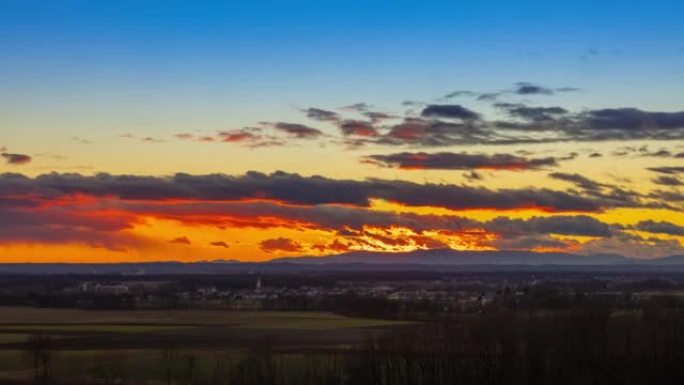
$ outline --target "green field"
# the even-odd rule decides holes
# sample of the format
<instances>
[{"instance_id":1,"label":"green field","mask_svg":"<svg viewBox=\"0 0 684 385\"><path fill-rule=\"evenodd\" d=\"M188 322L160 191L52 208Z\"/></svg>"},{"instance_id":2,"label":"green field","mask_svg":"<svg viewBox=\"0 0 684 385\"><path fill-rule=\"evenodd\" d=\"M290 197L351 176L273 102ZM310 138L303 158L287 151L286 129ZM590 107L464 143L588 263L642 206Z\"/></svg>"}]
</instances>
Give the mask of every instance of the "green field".
<instances>
[{"instance_id":1,"label":"green field","mask_svg":"<svg viewBox=\"0 0 684 385\"><path fill-rule=\"evenodd\" d=\"M403 326L406 322L348 317L326 312L173 310L143 311L95 311L75 309L50 309L15 307L0 307L0 379L26 379L33 375L27 340L33 335L40 334L49 336L55 370L67 378L98 377L109 375L106 371L123 370L130 374L135 372L135 378L158 378L158 368L163 366L163 351L175 351L178 360L194 360L199 375L204 369L207 373L220 363L240 355L268 340L287 357L301 357L300 351L319 351L352 344L362 340L367 335L386 328Z\"/></svg>"},{"instance_id":2,"label":"green field","mask_svg":"<svg viewBox=\"0 0 684 385\"><path fill-rule=\"evenodd\" d=\"M267 329L312 329L327 330L345 328L381 327L399 324L402 322L394 321L346 317L328 312L252 311L171 310L137 311L96 311L73 309L51 309L12 307L0 308L0 330L5 330L21 324L24 328L54 327L59 324L61 329L66 325L88 325L91 330L110 331L116 332L118 330L104 330L115 325L127 325L121 332L150 331L145 329L135 330L126 328L133 325L140 327L152 325L156 327L165 326L222 326Z\"/></svg>"}]
</instances>

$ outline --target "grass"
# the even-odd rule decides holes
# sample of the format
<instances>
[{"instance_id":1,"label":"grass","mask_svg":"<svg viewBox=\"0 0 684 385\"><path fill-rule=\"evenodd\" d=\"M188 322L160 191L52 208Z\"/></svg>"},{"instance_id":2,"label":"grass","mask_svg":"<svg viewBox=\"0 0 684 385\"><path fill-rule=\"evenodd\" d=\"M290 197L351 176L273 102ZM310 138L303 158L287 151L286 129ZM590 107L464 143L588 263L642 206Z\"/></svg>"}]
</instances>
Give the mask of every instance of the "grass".
<instances>
[{"instance_id":1,"label":"grass","mask_svg":"<svg viewBox=\"0 0 684 385\"><path fill-rule=\"evenodd\" d=\"M18 333L1 333L0 331L0 344L7 344L20 343L24 342L28 339L29 335L28 334Z\"/></svg>"},{"instance_id":2,"label":"grass","mask_svg":"<svg viewBox=\"0 0 684 385\"><path fill-rule=\"evenodd\" d=\"M83 332L106 333L135 333L176 330L190 328L187 326L160 325L133 325L101 324L91 325L69 324L15 324L9 325L3 323L0 327L0 333L4 331L15 330L31 332L43 332L47 333L58 332ZM0 343L3 343L2 334L0 335Z\"/></svg>"},{"instance_id":3,"label":"grass","mask_svg":"<svg viewBox=\"0 0 684 385\"><path fill-rule=\"evenodd\" d=\"M163 366L161 352L170 347L178 347L179 369L185 366L190 355L195 357L198 371L208 373L223 362L231 359L268 337L273 337L287 349L307 346L321 348L348 343L366 332L363 328L380 328L405 324L405 322L347 317L328 312L173 310L113 311L95 311L79 309L49 309L18 307L0 307L0 378L30 378L32 365L26 351L9 345L25 342L31 334L41 332L50 335L55 341L55 364L66 378L95 377L102 375L102 370L124 370L135 378L155 379L160 375L156 371Z\"/></svg>"},{"instance_id":4,"label":"grass","mask_svg":"<svg viewBox=\"0 0 684 385\"><path fill-rule=\"evenodd\" d=\"M347 317L328 312L250 311L173 310L115 311L95 311L76 309L49 309L8 307L2 309L2 322L0 330L16 329L37 330L37 328L54 331L58 330L131 333L165 330L164 327L179 327L211 325L263 329L305 329L328 330L344 328L354 328L377 327L397 325L403 323L397 321L355 318ZM19 324L23 328L16 328Z\"/></svg>"}]
</instances>

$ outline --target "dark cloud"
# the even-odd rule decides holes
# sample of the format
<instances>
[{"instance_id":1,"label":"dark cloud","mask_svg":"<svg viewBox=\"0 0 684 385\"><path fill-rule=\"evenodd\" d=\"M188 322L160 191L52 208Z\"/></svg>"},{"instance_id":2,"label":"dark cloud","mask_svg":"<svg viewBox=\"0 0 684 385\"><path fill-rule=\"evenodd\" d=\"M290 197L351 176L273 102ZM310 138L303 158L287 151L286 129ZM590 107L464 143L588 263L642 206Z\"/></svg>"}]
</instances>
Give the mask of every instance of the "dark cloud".
<instances>
[{"instance_id":1,"label":"dark cloud","mask_svg":"<svg viewBox=\"0 0 684 385\"><path fill-rule=\"evenodd\" d=\"M340 119L340 115L335 112L316 108L309 108L304 111L308 118L319 121L336 121Z\"/></svg>"},{"instance_id":2,"label":"dark cloud","mask_svg":"<svg viewBox=\"0 0 684 385\"><path fill-rule=\"evenodd\" d=\"M361 121L355 120L346 120L339 123L339 127L343 134L343 135L348 136L375 137L379 135L379 133L372 123L368 122Z\"/></svg>"},{"instance_id":3,"label":"dark cloud","mask_svg":"<svg viewBox=\"0 0 684 385\"><path fill-rule=\"evenodd\" d=\"M658 173L672 175L680 174L684 173L684 167L670 166L665 166L661 167L652 167L647 169L649 170Z\"/></svg>"},{"instance_id":4,"label":"dark cloud","mask_svg":"<svg viewBox=\"0 0 684 385\"><path fill-rule=\"evenodd\" d=\"M645 130L660 129L671 130L684 128L684 111L676 112L655 112L645 111L635 108L617 108L615 109L602 109L586 112L583 116L583 120L582 124L587 128L602 130L607 130L611 129L635 131L636 130Z\"/></svg>"},{"instance_id":5,"label":"dark cloud","mask_svg":"<svg viewBox=\"0 0 684 385\"><path fill-rule=\"evenodd\" d=\"M517 82L515 88L514 93L520 95L552 95L555 93L552 89L531 83L525 82Z\"/></svg>"},{"instance_id":6,"label":"dark cloud","mask_svg":"<svg viewBox=\"0 0 684 385\"><path fill-rule=\"evenodd\" d=\"M271 124L276 129L284 132L298 138L315 138L320 136L323 134L320 130L302 124L292 123L279 122Z\"/></svg>"},{"instance_id":7,"label":"dark cloud","mask_svg":"<svg viewBox=\"0 0 684 385\"><path fill-rule=\"evenodd\" d=\"M398 118L396 116L389 114L381 112L373 111L365 111L367 112L363 112L363 115L370 119L372 123L376 124L385 120Z\"/></svg>"},{"instance_id":8,"label":"dark cloud","mask_svg":"<svg viewBox=\"0 0 684 385\"><path fill-rule=\"evenodd\" d=\"M580 88L572 87L560 87L555 89L556 92L561 92L565 93L572 92L578 92L582 90Z\"/></svg>"},{"instance_id":9,"label":"dark cloud","mask_svg":"<svg viewBox=\"0 0 684 385\"><path fill-rule=\"evenodd\" d=\"M536 122L549 121L553 121L562 116L568 113L568 110L558 106L548 107L533 107L522 104L502 103L497 103L493 106L505 110L510 115L514 117Z\"/></svg>"},{"instance_id":10,"label":"dark cloud","mask_svg":"<svg viewBox=\"0 0 684 385\"><path fill-rule=\"evenodd\" d=\"M534 217L526 220L501 217L494 219L486 224L487 228L498 233L509 234L527 234L531 233L548 234L571 235L602 237L610 237L613 233L610 226L594 218L585 215L571 216L562 216L543 217Z\"/></svg>"},{"instance_id":11,"label":"dark cloud","mask_svg":"<svg viewBox=\"0 0 684 385\"><path fill-rule=\"evenodd\" d=\"M484 177L479 173L475 171L471 171L464 173L463 176L466 179L470 181L480 181L484 179Z\"/></svg>"},{"instance_id":12,"label":"dark cloud","mask_svg":"<svg viewBox=\"0 0 684 385\"><path fill-rule=\"evenodd\" d=\"M48 199L77 194L133 200L158 200L181 199L236 201L248 199L265 199L305 205L328 204L345 204L368 207L371 199L382 199L410 206L434 206L457 210L487 208L505 210L524 208L536 208L551 211L601 211L607 203L602 200L560 191L533 188L492 190L483 188L445 184L420 184L406 181L371 179L363 181L331 179L319 176L306 177L282 172L268 174L249 172L243 176L178 174L167 178L162 177L100 174L93 176L84 176L77 174L46 174L31 178L18 174L0 174L0 196L10 196L20 194L33 194Z\"/></svg>"},{"instance_id":13,"label":"dark cloud","mask_svg":"<svg viewBox=\"0 0 684 385\"><path fill-rule=\"evenodd\" d=\"M343 110L359 112L364 112L370 110L373 106L367 103L359 102L361 103L357 103L345 106L341 108Z\"/></svg>"},{"instance_id":14,"label":"dark cloud","mask_svg":"<svg viewBox=\"0 0 684 385\"><path fill-rule=\"evenodd\" d=\"M481 238L481 246L521 245L526 243L531 247L551 247L549 234L612 237L619 229L584 215L560 215L515 219L502 217L482 222L455 215L428 215L375 210L367 207L372 196L402 204L466 209L481 207L497 209L539 207L552 211L575 211L579 208L601 209L596 203L573 195L546 190L491 190L450 185L420 185L409 182L375 180L359 181L332 180L320 177L301 177L295 174L278 173L271 175L253 173L249 176L229 177L221 175L197 176L178 175L174 178L167 178L100 175L88 178L66 173L67 184L59 174L50 174L48 178L28 178L13 174L0 175L0 242L32 241L37 242L77 242L115 249L121 249L145 242L131 237L128 231L149 218L177 221L187 226L198 225L222 228L285 228L302 231L314 229L332 232L346 238L356 237L357 246L365 242L362 238L372 238L378 247L405 247L438 248L446 245L433 237L435 231L446 236ZM284 237L264 241L262 248L269 250L301 251L305 247ZM388 230L405 227L415 232L397 237ZM190 239L182 235L170 241L179 244L191 244ZM208 244L217 247L226 247L217 241ZM7 180L13 180L14 185L7 186Z\"/></svg>"},{"instance_id":15,"label":"dark cloud","mask_svg":"<svg viewBox=\"0 0 684 385\"><path fill-rule=\"evenodd\" d=\"M210 246L225 248L229 248L230 246L224 241L214 241L209 243Z\"/></svg>"},{"instance_id":16,"label":"dark cloud","mask_svg":"<svg viewBox=\"0 0 684 385\"><path fill-rule=\"evenodd\" d=\"M444 96L444 98L448 99L453 98L466 96L464 97L476 97L480 95L479 93L471 91L465 90L456 90Z\"/></svg>"},{"instance_id":17,"label":"dark cloud","mask_svg":"<svg viewBox=\"0 0 684 385\"><path fill-rule=\"evenodd\" d=\"M2 152L0 156L5 159L6 163L12 165L24 165L29 163L32 161L32 157L28 155L24 154L10 153Z\"/></svg>"},{"instance_id":18,"label":"dark cloud","mask_svg":"<svg viewBox=\"0 0 684 385\"><path fill-rule=\"evenodd\" d=\"M201 139L190 134L178 134L178 138L183 140L220 141L239 143L252 147L283 145L291 138L330 138L334 143L355 147L372 145L427 147L482 144L501 145L569 142L640 140L684 140L684 112L648 111L632 107L597 109L581 111L572 111L560 105L544 106L529 105L521 102L498 101L506 96L549 95L558 92L573 92L579 89L569 87L551 88L520 81L514 88L490 92L456 91L446 95L447 99L462 96L475 97L479 100L497 102L492 105L506 113L502 119L496 115L489 117L459 104L429 104L410 101L401 104L412 107L402 115L395 115L373 110L371 104L359 103L344 107L340 110L364 116L360 119L347 117L344 113L318 108L308 108L303 110L309 118L319 121L335 123L342 132L344 139L327 136L319 129L302 124L281 122L271 123L261 123L263 129L287 134L289 138L269 135L265 132L257 132L250 128L228 131L216 136L206 136ZM675 153L669 148L640 153L644 156L667 157L684 157L684 152ZM598 157L600 153L596 152L590 157ZM630 151L625 151L623 155L628 155Z\"/></svg>"},{"instance_id":19,"label":"dark cloud","mask_svg":"<svg viewBox=\"0 0 684 385\"><path fill-rule=\"evenodd\" d=\"M471 110L460 105L427 105L420 114L424 117L431 117L453 119L459 119L465 121L479 120L480 116L479 114Z\"/></svg>"},{"instance_id":20,"label":"dark cloud","mask_svg":"<svg viewBox=\"0 0 684 385\"><path fill-rule=\"evenodd\" d=\"M402 145L439 146L485 142L488 135L470 122L464 123L447 122L438 120L428 120L416 118L406 118L403 122L390 126L387 133L377 138L374 143L390 145Z\"/></svg>"},{"instance_id":21,"label":"dark cloud","mask_svg":"<svg viewBox=\"0 0 684 385\"><path fill-rule=\"evenodd\" d=\"M248 142L253 142L260 139L260 137L254 129L244 129L225 131L219 131L217 134L216 140L223 142L233 143Z\"/></svg>"},{"instance_id":22,"label":"dark cloud","mask_svg":"<svg viewBox=\"0 0 684 385\"><path fill-rule=\"evenodd\" d=\"M551 178L568 182L573 184L583 190L584 195L592 197L603 202L608 206L621 207L640 207L663 208L672 208L667 203L659 202L644 202L643 199L647 197L642 194L635 191L624 189L616 185L605 183L600 183L579 174L554 172L549 174Z\"/></svg>"},{"instance_id":23,"label":"dark cloud","mask_svg":"<svg viewBox=\"0 0 684 385\"><path fill-rule=\"evenodd\" d=\"M653 183L661 185L670 186L680 186L684 185L684 184L681 180L676 177L664 175L661 175L653 179Z\"/></svg>"},{"instance_id":24,"label":"dark cloud","mask_svg":"<svg viewBox=\"0 0 684 385\"><path fill-rule=\"evenodd\" d=\"M477 98L478 101L489 102L493 102L497 100L502 94L502 92L489 92L487 93L481 93Z\"/></svg>"},{"instance_id":25,"label":"dark cloud","mask_svg":"<svg viewBox=\"0 0 684 385\"><path fill-rule=\"evenodd\" d=\"M287 238L279 237L281 238L268 239L261 242L260 245L261 250L267 253L271 253L279 251L292 252L299 252L303 248L301 244L291 239Z\"/></svg>"},{"instance_id":26,"label":"dark cloud","mask_svg":"<svg viewBox=\"0 0 684 385\"><path fill-rule=\"evenodd\" d=\"M431 169L454 170L475 170L479 169L500 170L527 170L555 166L557 165L557 159L550 157L544 158L532 159L506 154L494 154L490 155L482 154L452 153L443 152L439 153L432 153L418 152L416 153L405 152L396 154L382 155L371 155L364 158L379 165L387 167L394 167L404 169Z\"/></svg>"},{"instance_id":27,"label":"dark cloud","mask_svg":"<svg viewBox=\"0 0 684 385\"><path fill-rule=\"evenodd\" d=\"M684 227L674 224L670 222L660 221L646 220L638 223L633 227L637 230L653 233L673 235L680 236L684 236Z\"/></svg>"},{"instance_id":28,"label":"dark cloud","mask_svg":"<svg viewBox=\"0 0 684 385\"><path fill-rule=\"evenodd\" d=\"M574 173L574 174L558 172L548 174L551 178L568 182L572 183L585 190L600 190L605 187L608 187L605 184L599 183L579 174Z\"/></svg>"}]
</instances>

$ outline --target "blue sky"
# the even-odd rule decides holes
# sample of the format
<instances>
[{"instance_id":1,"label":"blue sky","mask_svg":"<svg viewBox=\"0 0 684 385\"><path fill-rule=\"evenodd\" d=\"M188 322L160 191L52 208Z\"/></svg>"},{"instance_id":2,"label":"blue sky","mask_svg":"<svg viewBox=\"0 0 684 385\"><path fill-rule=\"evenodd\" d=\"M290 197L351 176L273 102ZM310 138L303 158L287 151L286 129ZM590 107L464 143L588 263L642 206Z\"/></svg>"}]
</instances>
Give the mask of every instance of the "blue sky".
<instances>
[{"instance_id":1,"label":"blue sky","mask_svg":"<svg viewBox=\"0 0 684 385\"><path fill-rule=\"evenodd\" d=\"M395 103L404 99L435 97L454 88L495 89L519 80L580 87L594 91L587 97L622 104L632 101L625 88L653 94L648 101L660 108L675 108L670 97L684 80L684 71L675 71L684 65L684 24L680 20L684 6L676 2L608 1L599 2L515 1L391 1L288 1L246 2L16 1L0 1L0 47L5 54L0 66L5 101L26 97L36 102L83 102L82 94L89 103L120 104L126 109L143 100L205 114L207 108L236 106L236 115L279 114L288 113L286 104L309 104L313 100L332 104L351 102L365 96L377 103ZM257 112L248 107L260 102Z\"/></svg>"}]
</instances>

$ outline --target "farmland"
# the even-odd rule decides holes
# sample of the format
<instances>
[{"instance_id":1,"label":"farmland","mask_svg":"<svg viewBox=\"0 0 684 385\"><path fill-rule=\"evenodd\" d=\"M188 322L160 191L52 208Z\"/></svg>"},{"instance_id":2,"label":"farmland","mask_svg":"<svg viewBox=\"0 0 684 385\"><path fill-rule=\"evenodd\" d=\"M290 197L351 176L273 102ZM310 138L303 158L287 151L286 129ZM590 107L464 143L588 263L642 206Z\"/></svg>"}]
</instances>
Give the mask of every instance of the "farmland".
<instances>
[{"instance_id":1,"label":"farmland","mask_svg":"<svg viewBox=\"0 0 684 385\"><path fill-rule=\"evenodd\" d=\"M33 375L29 349L31 336L40 335L47 339L55 373L67 378L74 378L106 376L108 371L117 370L135 373L136 378L152 378L155 370L163 366L164 352L173 351L178 357L191 355L199 372L204 368L243 353L267 340L284 354L295 357L305 351L324 352L329 349L360 341L368 335L384 328L401 327L407 323L395 321L348 317L326 312L281 312L186 310L102 311L72 309L49 309L22 307L2 307L0 311L0 379L29 379Z\"/></svg>"}]
</instances>

